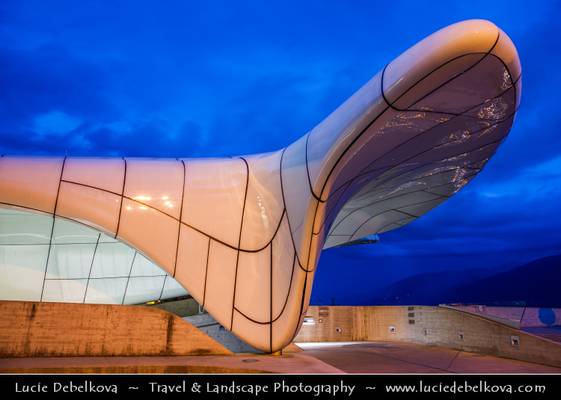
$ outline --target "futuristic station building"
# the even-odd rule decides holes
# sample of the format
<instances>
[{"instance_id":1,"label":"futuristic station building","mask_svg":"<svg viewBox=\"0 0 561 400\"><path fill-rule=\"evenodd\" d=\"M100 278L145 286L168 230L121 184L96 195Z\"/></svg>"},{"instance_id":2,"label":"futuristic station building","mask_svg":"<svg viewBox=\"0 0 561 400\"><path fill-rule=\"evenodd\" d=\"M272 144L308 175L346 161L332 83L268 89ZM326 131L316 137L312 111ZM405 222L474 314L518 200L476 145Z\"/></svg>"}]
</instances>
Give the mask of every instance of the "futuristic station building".
<instances>
[{"instance_id":1,"label":"futuristic station building","mask_svg":"<svg viewBox=\"0 0 561 400\"><path fill-rule=\"evenodd\" d=\"M218 159L158 159L1 156L0 163L0 300L85 303L134 304L189 294L222 325L248 344L270 353L286 347L297 334L309 304L316 269L322 249L351 243L404 226L455 194L480 172L511 129L520 98L521 69L516 49L508 36L489 21L471 20L449 26L424 39L389 64L318 125L288 147L269 153Z\"/></svg>"}]
</instances>

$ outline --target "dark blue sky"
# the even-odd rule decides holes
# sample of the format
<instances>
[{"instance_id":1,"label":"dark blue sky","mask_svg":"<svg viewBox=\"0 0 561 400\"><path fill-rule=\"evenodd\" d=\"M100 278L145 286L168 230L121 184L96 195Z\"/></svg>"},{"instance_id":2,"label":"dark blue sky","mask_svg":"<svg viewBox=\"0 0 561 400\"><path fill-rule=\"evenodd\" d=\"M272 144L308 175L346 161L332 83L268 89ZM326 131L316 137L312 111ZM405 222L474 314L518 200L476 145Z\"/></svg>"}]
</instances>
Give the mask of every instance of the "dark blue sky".
<instances>
[{"instance_id":1,"label":"dark blue sky","mask_svg":"<svg viewBox=\"0 0 561 400\"><path fill-rule=\"evenodd\" d=\"M498 268L561 252L561 119L559 91L561 87L560 3L556 1L461 1L427 2L395 1L287 1L277 2L165 1L4 1L0 2L0 153L16 154L112 155L177 157L234 155L279 149L308 131L387 63L423 37L448 24L470 18L488 18L506 31L517 45L523 65L523 103L510 136L484 170L466 189L421 219L400 230L385 234L378 245L327 250L322 256L313 296L314 302L354 302L371 296L377 289L395 279L420 272L477 267Z\"/></svg>"}]
</instances>

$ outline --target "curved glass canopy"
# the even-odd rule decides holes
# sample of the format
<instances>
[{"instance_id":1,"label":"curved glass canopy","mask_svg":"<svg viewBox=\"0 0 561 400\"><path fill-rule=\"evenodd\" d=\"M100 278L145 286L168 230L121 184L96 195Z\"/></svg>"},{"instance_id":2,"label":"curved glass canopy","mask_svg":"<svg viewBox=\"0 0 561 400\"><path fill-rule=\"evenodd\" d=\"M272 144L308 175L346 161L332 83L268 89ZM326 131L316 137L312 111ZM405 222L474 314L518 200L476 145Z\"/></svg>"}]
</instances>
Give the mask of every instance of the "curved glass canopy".
<instances>
[{"instance_id":1,"label":"curved glass canopy","mask_svg":"<svg viewBox=\"0 0 561 400\"><path fill-rule=\"evenodd\" d=\"M0 208L0 299L11 300L114 304L133 304L156 300L173 298L187 295L187 291L172 277L136 250L124 243L90 227L56 216L49 215L5 208Z\"/></svg>"}]
</instances>

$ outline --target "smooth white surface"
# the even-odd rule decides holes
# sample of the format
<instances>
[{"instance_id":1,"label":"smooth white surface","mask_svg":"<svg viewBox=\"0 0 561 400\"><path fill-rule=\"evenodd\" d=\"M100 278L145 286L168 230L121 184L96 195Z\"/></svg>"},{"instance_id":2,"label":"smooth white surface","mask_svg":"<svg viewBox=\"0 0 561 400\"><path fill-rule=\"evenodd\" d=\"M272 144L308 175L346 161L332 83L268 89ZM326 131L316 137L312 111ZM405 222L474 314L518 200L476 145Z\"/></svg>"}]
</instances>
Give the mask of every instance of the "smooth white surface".
<instances>
[{"instance_id":1,"label":"smooth white surface","mask_svg":"<svg viewBox=\"0 0 561 400\"><path fill-rule=\"evenodd\" d=\"M98 188L115 193L122 194L124 174L124 161L119 158L101 158L97 159L93 158L75 158L73 157L66 160L63 176L63 180L89 186Z\"/></svg>"},{"instance_id":2,"label":"smooth white surface","mask_svg":"<svg viewBox=\"0 0 561 400\"><path fill-rule=\"evenodd\" d=\"M207 256L209 252L210 243L210 239L206 236L182 224L181 229L178 252L176 272L175 277L181 282L190 282L189 286L193 296L199 304L203 304L207 271Z\"/></svg>"},{"instance_id":3,"label":"smooth white surface","mask_svg":"<svg viewBox=\"0 0 561 400\"><path fill-rule=\"evenodd\" d=\"M292 281L297 272L296 269L300 270L294 255L294 249L291 242L287 220L285 215L277 235L272 243L272 264L273 268L272 303L273 319L277 318L283 311L286 303L286 299L289 295Z\"/></svg>"},{"instance_id":4,"label":"smooth white surface","mask_svg":"<svg viewBox=\"0 0 561 400\"><path fill-rule=\"evenodd\" d=\"M238 252L215 241L210 242L209 258L207 264L207 273L206 284L204 290L204 301L203 306L220 324L228 328L232 326L232 320L234 293L236 277L237 255Z\"/></svg>"},{"instance_id":5,"label":"smooth white surface","mask_svg":"<svg viewBox=\"0 0 561 400\"><path fill-rule=\"evenodd\" d=\"M143 253L156 263L168 273L173 273L175 262L175 258L179 228L179 222L168 216L158 212L157 210L139 204L129 199L123 199L121 215L121 220L119 227L118 238L128 243L135 248L141 249Z\"/></svg>"},{"instance_id":6,"label":"smooth white surface","mask_svg":"<svg viewBox=\"0 0 561 400\"><path fill-rule=\"evenodd\" d=\"M120 196L93 188L62 182L58 194L57 208L56 215L72 219L97 228L110 234L114 234L117 229L121 198Z\"/></svg>"},{"instance_id":7,"label":"smooth white surface","mask_svg":"<svg viewBox=\"0 0 561 400\"><path fill-rule=\"evenodd\" d=\"M271 290L270 285L271 268L270 257L270 246L266 250L255 253L248 253L244 252L240 253L238 265L235 305L236 309L247 317L257 321L267 323L271 318L271 311L270 304L271 298L270 294Z\"/></svg>"},{"instance_id":8,"label":"smooth white surface","mask_svg":"<svg viewBox=\"0 0 561 400\"><path fill-rule=\"evenodd\" d=\"M61 174L62 158L30 158L4 156L0 158L0 201L6 203L30 208L41 211L52 213L55 206L57 189L59 184Z\"/></svg>"},{"instance_id":9,"label":"smooth white surface","mask_svg":"<svg viewBox=\"0 0 561 400\"><path fill-rule=\"evenodd\" d=\"M282 152L278 151L274 153L244 157L248 163L249 169L249 177L243 227L240 246L243 249L260 249L265 247L274 236L284 210L280 180L279 166Z\"/></svg>"},{"instance_id":10,"label":"smooth white surface","mask_svg":"<svg viewBox=\"0 0 561 400\"><path fill-rule=\"evenodd\" d=\"M304 267L307 265L311 232L311 227L310 223L313 219L313 211L315 204L310 188L306 168L306 135L286 148L283 157L281 165L282 188L287 214L288 222L297 256Z\"/></svg>"},{"instance_id":11,"label":"smooth white surface","mask_svg":"<svg viewBox=\"0 0 561 400\"><path fill-rule=\"evenodd\" d=\"M179 220L183 194L183 188L184 172L182 163L180 161L149 159L131 159L127 161L127 171L125 187L125 196L129 198L155 208Z\"/></svg>"},{"instance_id":12,"label":"smooth white surface","mask_svg":"<svg viewBox=\"0 0 561 400\"><path fill-rule=\"evenodd\" d=\"M183 222L233 247L237 247L239 243L240 226L242 219L244 201L246 189L247 169L244 163L240 158L234 159L213 159L191 160L187 161L186 176L186 185L182 218Z\"/></svg>"}]
</instances>

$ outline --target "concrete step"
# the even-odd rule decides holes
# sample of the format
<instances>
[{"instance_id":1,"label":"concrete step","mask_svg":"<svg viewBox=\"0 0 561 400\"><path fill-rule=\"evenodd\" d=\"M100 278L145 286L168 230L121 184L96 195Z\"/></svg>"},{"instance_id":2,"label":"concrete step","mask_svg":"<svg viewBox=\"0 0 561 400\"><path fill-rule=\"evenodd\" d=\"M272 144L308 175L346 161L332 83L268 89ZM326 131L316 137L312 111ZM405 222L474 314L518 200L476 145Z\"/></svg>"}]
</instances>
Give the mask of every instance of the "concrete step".
<instances>
[{"instance_id":1,"label":"concrete step","mask_svg":"<svg viewBox=\"0 0 561 400\"><path fill-rule=\"evenodd\" d=\"M234 353L245 353L262 354L263 351L256 349L242 341L236 336L226 329L207 313L203 313L182 318L190 323Z\"/></svg>"}]
</instances>

